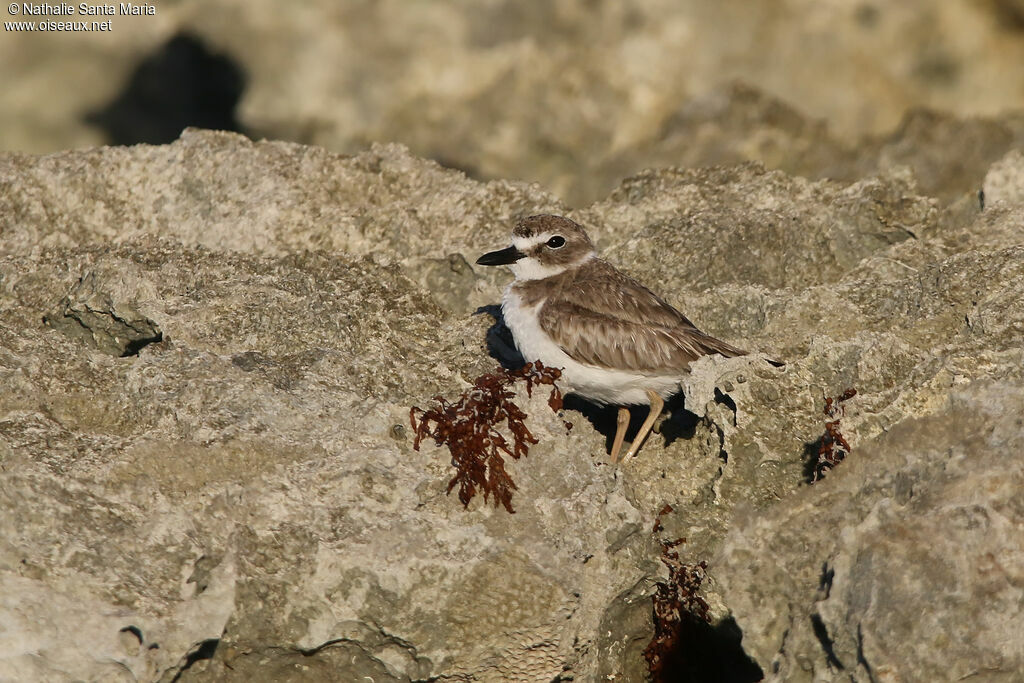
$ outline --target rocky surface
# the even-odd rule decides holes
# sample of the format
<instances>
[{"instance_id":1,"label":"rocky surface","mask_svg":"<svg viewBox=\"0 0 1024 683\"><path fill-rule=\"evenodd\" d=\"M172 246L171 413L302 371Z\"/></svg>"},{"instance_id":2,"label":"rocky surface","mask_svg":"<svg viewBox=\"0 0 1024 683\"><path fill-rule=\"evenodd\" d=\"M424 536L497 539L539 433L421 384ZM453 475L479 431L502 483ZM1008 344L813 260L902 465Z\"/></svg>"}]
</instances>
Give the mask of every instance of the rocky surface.
<instances>
[{"instance_id":1,"label":"rocky surface","mask_svg":"<svg viewBox=\"0 0 1024 683\"><path fill-rule=\"evenodd\" d=\"M649 167L715 165L757 159L770 167L817 178L860 179L879 162L919 165L921 189L945 200L975 191L988 165L1024 138L1024 123L1004 117L1005 111L1024 108L1024 19L1019 0L909 0L899 3L790 0L753 4L745 1L577 0L525 4L516 0L463 0L411 4L402 0L304 3L301 9L271 0L157 2L155 16L113 17L111 32L53 33L6 31L0 54L8 80L0 106L0 149L43 152L114 142L171 142L185 124L223 129L231 121L254 136L310 143L343 152L358 152L374 141L406 143L418 156L433 158L482 178L516 178L539 182L577 208L604 197L624 178ZM936 159L958 159L958 170Z\"/></svg>"},{"instance_id":2,"label":"rocky surface","mask_svg":"<svg viewBox=\"0 0 1024 683\"><path fill-rule=\"evenodd\" d=\"M292 143L253 142L232 134L190 131L174 144L0 157L0 492L5 514L0 520L0 677L27 680L514 680L643 680L654 582L663 579L658 540L685 537L682 560L709 562L710 644L681 652L691 680L905 680L1013 676L1022 670L1022 457L1024 383L1024 207L1018 187L1024 164L1018 151L1003 156L978 183L985 193L948 203L921 189L912 170L890 167L848 183L807 180L753 164L698 170L662 169L635 175L601 202L573 212L538 187L503 180L483 183L387 144L350 157ZM615 418L588 405L569 404L570 432L548 408L546 391L517 395L539 444L508 468L517 484L514 516L475 499L466 510L444 491L452 474L444 447L413 448L408 409L455 396L507 357L508 333L489 316L509 274L470 266L481 252L502 246L516 216L560 211L584 223L607 258L655 286L705 330L757 352L746 358L698 362L680 400L638 457L615 468L606 463ZM808 486L808 464L825 429L824 400L855 387L839 426L854 452L822 481Z\"/></svg>"},{"instance_id":3,"label":"rocky surface","mask_svg":"<svg viewBox=\"0 0 1024 683\"><path fill-rule=\"evenodd\" d=\"M950 390L946 405L933 413L906 419L864 447L809 493L781 503L765 515L738 517L715 572L723 581L724 595L744 633L748 651L765 668L767 680L1014 680L1024 671L1020 633L1024 627L1024 536L1020 490L1024 482L1024 465L1017 454L1024 443L1024 397L1019 366L996 381L978 380Z\"/></svg>"}]
</instances>

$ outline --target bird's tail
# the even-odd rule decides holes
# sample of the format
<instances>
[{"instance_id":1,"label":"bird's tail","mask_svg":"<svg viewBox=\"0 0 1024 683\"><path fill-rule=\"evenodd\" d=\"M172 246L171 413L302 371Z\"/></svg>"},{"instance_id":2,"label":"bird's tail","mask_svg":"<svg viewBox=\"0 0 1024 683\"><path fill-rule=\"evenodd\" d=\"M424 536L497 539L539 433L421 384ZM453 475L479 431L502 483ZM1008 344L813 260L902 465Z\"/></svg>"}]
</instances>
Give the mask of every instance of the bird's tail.
<instances>
[{"instance_id":1,"label":"bird's tail","mask_svg":"<svg viewBox=\"0 0 1024 683\"><path fill-rule=\"evenodd\" d=\"M727 357L733 357L747 355L749 353L711 336L700 332L697 340L703 352L707 354L718 354Z\"/></svg>"},{"instance_id":2,"label":"bird's tail","mask_svg":"<svg viewBox=\"0 0 1024 683\"><path fill-rule=\"evenodd\" d=\"M742 350L714 337L701 333L700 344L707 354L718 354L727 357L733 357L749 355L749 352ZM784 367L786 363L766 358L765 360L774 367Z\"/></svg>"}]
</instances>

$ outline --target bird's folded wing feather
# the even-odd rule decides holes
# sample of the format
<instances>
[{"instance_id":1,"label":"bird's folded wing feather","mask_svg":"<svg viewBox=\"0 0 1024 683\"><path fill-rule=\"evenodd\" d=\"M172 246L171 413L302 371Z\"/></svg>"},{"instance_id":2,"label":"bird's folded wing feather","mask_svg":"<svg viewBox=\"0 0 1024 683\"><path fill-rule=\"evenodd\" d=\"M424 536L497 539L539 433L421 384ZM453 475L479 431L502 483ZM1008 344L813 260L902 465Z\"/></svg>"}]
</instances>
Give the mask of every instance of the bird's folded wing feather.
<instances>
[{"instance_id":1,"label":"bird's folded wing feather","mask_svg":"<svg viewBox=\"0 0 1024 683\"><path fill-rule=\"evenodd\" d=\"M674 309L668 308L689 325L677 321L673 326L645 320L641 323L565 299L553 299L546 302L541 309L539 318L540 326L570 357L579 362L599 367L631 370L645 374L670 374L686 370L691 362L704 355L717 353L726 356L744 355L745 352L700 331Z\"/></svg>"},{"instance_id":2,"label":"bird's folded wing feather","mask_svg":"<svg viewBox=\"0 0 1024 683\"><path fill-rule=\"evenodd\" d=\"M595 258L572 275L568 275L555 286L552 299L566 299L581 303L593 313L626 320L642 320L648 323L672 328L681 327L697 328L680 312L642 284L618 270L605 261Z\"/></svg>"}]
</instances>

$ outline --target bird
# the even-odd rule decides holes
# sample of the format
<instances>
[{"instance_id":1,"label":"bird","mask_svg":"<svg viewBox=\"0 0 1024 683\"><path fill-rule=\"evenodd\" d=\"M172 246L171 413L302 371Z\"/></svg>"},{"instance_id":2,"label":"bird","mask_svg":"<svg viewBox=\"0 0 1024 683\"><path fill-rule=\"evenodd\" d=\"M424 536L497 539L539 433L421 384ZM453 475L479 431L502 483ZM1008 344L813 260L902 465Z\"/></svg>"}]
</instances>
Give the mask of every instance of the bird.
<instances>
[{"instance_id":1,"label":"bird","mask_svg":"<svg viewBox=\"0 0 1024 683\"><path fill-rule=\"evenodd\" d=\"M705 355L742 356L747 352L702 332L688 318L648 288L598 256L595 246L581 225L563 216L545 214L526 217L514 224L510 246L481 255L475 263L484 266L509 266L515 278L503 292L501 312L522 358L560 369L563 388L597 404L618 406L616 433L610 454L612 463L617 463L630 420L629 406L647 404L651 409L623 459L634 458L664 407L666 399L679 392L692 362Z\"/></svg>"}]
</instances>

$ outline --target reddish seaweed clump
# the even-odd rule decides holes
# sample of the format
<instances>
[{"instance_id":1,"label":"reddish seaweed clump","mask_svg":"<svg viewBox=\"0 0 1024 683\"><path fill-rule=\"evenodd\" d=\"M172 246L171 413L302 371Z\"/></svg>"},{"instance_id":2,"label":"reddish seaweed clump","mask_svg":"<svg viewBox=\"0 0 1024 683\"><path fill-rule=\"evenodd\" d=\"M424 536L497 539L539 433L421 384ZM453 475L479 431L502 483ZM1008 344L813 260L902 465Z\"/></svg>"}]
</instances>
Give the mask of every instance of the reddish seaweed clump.
<instances>
[{"instance_id":1,"label":"reddish seaweed clump","mask_svg":"<svg viewBox=\"0 0 1024 683\"><path fill-rule=\"evenodd\" d=\"M678 659L684 655L682 644L684 640L692 641L698 625L710 623L709 604L698 594L706 575L707 564L704 560L696 564L683 564L675 547L685 542L683 538L672 541L662 541L662 562L670 569L667 581L655 583L655 592L652 596L655 634L643 653L653 681L663 681L672 679L671 673L679 667Z\"/></svg>"},{"instance_id":2,"label":"reddish seaweed clump","mask_svg":"<svg viewBox=\"0 0 1024 683\"><path fill-rule=\"evenodd\" d=\"M823 413L828 419L825 424L825 433L817 441L817 447L816 458L811 467L810 478L811 483L821 480L827 472L844 460L853 450L840 430L841 417L845 416L845 407L844 403L854 397L857 393L856 389L850 388L837 398L826 397Z\"/></svg>"},{"instance_id":3,"label":"reddish seaweed clump","mask_svg":"<svg viewBox=\"0 0 1024 683\"><path fill-rule=\"evenodd\" d=\"M556 412L562 409L562 395L555 382L561 375L560 370L544 366L539 360L516 370L498 369L479 378L454 404L441 397L434 397L435 407L425 410L414 406L410 411L410 422L415 435L414 449L418 451L422 440L429 437L438 445L447 445L455 472L447 487L448 494L458 485L460 500L466 508L477 492L482 492L486 501L490 499L496 507L500 504L510 513L515 513L511 503L512 493L517 487L505 469L504 453L516 460L528 454L529 446L538 442L523 422L527 416L512 400L515 396L512 386L518 382L525 382L527 393L532 396L533 385L552 385L549 406ZM503 422L512 438L511 444L498 428ZM566 430L572 426L565 422Z\"/></svg>"}]
</instances>

